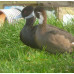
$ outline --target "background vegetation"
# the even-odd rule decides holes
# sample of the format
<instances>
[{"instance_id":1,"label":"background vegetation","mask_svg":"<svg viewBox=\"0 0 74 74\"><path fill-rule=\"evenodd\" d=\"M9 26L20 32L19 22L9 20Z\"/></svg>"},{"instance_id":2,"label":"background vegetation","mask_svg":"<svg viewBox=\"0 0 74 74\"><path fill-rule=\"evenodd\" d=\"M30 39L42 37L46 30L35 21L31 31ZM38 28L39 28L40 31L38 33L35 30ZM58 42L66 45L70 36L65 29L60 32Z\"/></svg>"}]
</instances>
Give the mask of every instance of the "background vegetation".
<instances>
[{"instance_id":1,"label":"background vegetation","mask_svg":"<svg viewBox=\"0 0 74 74\"><path fill-rule=\"evenodd\" d=\"M7 73L18 73L16 72L20 73L24 72L25 73L50 73L50 72L52 73L56 72L55 73L59 72L57 73L67 73L65 72L70 73L70 72L73 73L74 71L74 65L73 67L74 63L74 53L70 54L69 53L59 54L53 55L55 54L51 54L45 51L41 51L38 49L34 49L29 47L25 45L20 41L20 37L19 37L21 29L22 29L25 23L25 20L20 20L19 23L13 25L6 23L5 23L3 27L0 28L0 73L6 72ZM53 24L53 25L65 30L69 32L73 35L74 35L74 27L73 23L72 25L69 24L65 26L62 25L64 24L60 21L52 17L53 18L48 19L47 23L49 24ZM35 25L39 22L37 20L34 25Z\"/></svg>"}]
</instances>

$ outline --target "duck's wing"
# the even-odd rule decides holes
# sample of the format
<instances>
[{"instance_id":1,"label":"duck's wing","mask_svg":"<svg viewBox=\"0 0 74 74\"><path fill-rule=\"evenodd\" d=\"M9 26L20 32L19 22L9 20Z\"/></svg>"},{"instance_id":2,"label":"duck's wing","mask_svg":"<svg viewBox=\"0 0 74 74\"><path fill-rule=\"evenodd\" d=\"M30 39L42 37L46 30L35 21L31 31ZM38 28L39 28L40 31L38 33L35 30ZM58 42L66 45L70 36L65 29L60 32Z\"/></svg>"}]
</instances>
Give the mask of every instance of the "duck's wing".
<instances>
[{"instance_id":1,"label":"duck's wing","mask_svg":"<svg viewBox=\"0 0 74 74\"><path fill-rule=\"evenodd\" d=\"M52 31L48 31L47 34L57 34L57 31L51 30Z\"/></svg>"},{"instance_id":2,"label":"duck's wing","mask_svg":"<svg viewBox=\"0 0 74 74\"><path fill-rule=\"evenodd\" d=\"M55 34L53 35L57 34L65 36L65 38L69 39L71 42L74 42L74 36L71 36L73 35L68 32L64 30L58 28L54 26L48 25L47 29L48 27L47 31L48 29L47 34Z\"/></svg>"}]
</instances>

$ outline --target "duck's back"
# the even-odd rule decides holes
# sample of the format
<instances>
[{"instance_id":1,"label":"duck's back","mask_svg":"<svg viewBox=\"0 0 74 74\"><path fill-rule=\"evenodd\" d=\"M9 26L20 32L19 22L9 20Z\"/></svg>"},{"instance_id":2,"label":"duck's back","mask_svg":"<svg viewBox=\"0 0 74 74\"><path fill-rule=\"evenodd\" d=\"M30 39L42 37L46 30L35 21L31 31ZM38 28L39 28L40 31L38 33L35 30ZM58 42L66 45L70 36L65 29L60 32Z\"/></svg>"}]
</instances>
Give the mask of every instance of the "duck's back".
<instances>
[{"instance_id":1,"label":"duck's back","mask_svg":"<svg viewBox=\"0 0 74 74\"><path fill-rule=\"evenodd\" d=\"M72 42L74 42L74 36L73 38L72 34L68 33L67 31L63 30L51 25L47 25L47 33L51 33L55 35L56 34L66 36L64 37L68 39Z\"/></svg>"}]
</instances>

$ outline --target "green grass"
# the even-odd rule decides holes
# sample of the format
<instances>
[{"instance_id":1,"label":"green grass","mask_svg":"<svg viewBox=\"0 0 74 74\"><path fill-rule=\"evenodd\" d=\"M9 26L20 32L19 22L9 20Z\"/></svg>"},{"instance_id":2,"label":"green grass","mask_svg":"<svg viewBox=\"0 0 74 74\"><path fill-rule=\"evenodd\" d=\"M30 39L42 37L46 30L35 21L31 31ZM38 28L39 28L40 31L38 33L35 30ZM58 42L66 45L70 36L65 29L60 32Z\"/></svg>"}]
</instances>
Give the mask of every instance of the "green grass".
<instances>
[{"instance_id":1,"label":"green grass","mask_svg":"<svg viewBox=\"0 0 74 74\"><path fill-rule=\"evenodd\" d=\"M22 19L18 24L14 25L12 25L5 23L3 27L0 28L0 73L55 73L53 72L58 73L71 73L69 72L73 73L74 72L73 68L74 70L74 59L73 61L74 57L74 53L70 54L69 53L59 54L51 54L44 51L37 50L29 47L25 45L20 41L20 37L19 37L21 29L23 28L25 22ZM56 19L53 19L53 21L49 20L48 19L48 23L52 24L56 24L53 26L56 26L69 32L73 34L74 36L74 25L70 25L63 27L62 22L60 21L56 21ZM35 22L36 25L39 22Z\"/></svg>"}]
</instances>

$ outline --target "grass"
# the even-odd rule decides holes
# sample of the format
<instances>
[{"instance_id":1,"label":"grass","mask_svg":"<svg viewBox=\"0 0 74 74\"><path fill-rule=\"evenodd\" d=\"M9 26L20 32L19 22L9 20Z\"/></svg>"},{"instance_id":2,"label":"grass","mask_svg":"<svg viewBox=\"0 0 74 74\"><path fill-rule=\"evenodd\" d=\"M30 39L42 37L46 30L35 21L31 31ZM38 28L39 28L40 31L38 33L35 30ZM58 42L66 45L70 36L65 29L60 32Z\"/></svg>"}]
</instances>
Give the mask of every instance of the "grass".
<instances>
[{"instance_id":1,"label":"grass","mask_svg":"<svg viewBox=\"0 0 74 74\"><path fill-rule=\"evenodd\" d=\"M70 54L68 53L60 54L56 54L56 55L48 53L44 51L37 50L29 47L25 45L20 41L20 37L19 37L21 29L23 28L25 22L22 19L20 22L15 25L13 25L5 23L4 26L0 28L0 73L55 73L53 72L58 73L72 73L74 72L73 68L74 70L74 62L73 57L74 59L74 53ZM56 24L53 26L56 26L65 30L73 34L74 36L74 25L68 25L63 27L62 22L60 21L55 20L57 19L51 19L53 20L52 22L49 18L48 23L52 24ZM34 25L38 23L38 21L37 23L36 21Z\"/></svg>"}]
</instances>

